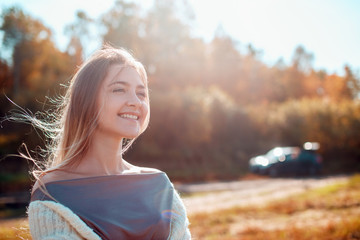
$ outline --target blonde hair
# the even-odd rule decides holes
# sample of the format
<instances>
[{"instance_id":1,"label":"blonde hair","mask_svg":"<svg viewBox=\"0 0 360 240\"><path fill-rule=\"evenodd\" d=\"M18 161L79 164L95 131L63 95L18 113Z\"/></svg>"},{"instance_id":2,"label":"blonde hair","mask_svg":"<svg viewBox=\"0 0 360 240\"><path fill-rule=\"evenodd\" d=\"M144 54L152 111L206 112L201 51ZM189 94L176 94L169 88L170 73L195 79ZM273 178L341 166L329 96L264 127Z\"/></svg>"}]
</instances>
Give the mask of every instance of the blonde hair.
<instances>
[{"instance_id":1,"label":"blonde hair","mask_svg":"<svg viewBox=\"0 0 360 240\"><path fill-rule=\"evenodd\" d=\"M44 132L49 141L46 144L45 155L45 161L41 162L31 157L27 150L27 154L20 153L21 156L34 162L36 167L31 174L38 180L44 174L59 169L70 167L78 162L88 149L91 138L97 126L97 122L101 108L97 104L97 100L102 82L105 78L109 68L113 65L121 65L124 67L132 67L137 71L143 81L144 85L148 90L147 79L147 75L144 66L131 55L128 51L111 47L106 45L101 49L97 51L86 61L82 65L73 77L65 95L58 104L56 113L51 114L43 113L49 119L45 120L26 114L20 114L13 116L13 120L30 122L34 127L38 128ZM128 139L123 145L123 154L131 146L135 139ZM148 114L143 127L141 133L147 128L149 121L149 114ZM147 93L147 102L149 100Z\"/></svg>"}]
</instances>

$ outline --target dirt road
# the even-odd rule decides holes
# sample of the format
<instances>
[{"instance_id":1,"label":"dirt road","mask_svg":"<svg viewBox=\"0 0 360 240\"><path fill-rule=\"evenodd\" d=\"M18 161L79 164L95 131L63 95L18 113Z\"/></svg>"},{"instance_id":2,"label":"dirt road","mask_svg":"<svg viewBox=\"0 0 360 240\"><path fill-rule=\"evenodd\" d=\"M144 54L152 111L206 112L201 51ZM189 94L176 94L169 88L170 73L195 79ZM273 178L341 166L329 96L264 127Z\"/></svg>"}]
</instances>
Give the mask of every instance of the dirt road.
<instances>
[{"instance_id":1,"label":"dirt road","mask_svg":"<svg viewBox=\"0 0 360 240\"><path fill-rule=\"evenodd\" d=\"M288 179L286 178L250 180L215 183L191 184L176 185L175 188L182 193L195 193L194 195L182 198L187 208L188 214L193 214L203 212L212 212L217 210L221 210L237 206L261 205L271 200L283 198L295 194L301 193L309 189L316 188L339 182L345 181L350 177L344 176L338 176L334 177L317 178L295 179Z\"/></svg>"}]
</instances>

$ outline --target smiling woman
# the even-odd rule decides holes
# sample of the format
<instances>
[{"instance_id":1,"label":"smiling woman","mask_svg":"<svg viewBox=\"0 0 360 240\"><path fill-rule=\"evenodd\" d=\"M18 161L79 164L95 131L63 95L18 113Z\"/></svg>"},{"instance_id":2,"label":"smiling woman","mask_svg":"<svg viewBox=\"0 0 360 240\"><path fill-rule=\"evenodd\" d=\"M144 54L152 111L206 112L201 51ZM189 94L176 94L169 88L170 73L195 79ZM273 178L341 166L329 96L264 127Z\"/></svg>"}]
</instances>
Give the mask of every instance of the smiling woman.
<instances>
[{"instance_id":1,"label":"smiling woman","mask_svg":"<svg viewBox=\"0 0 360 240\"><path fill-rule=\"evenodd\" d=\"M147 127L149 120L149 99L146 73L143 65L124 50L109 47L96 51L82 66L73 78L62 103L58 120L53 125L28 117L35 125L42 128L52 139L52 145L47 147L50 152L45 169L32 172L37 180L33 188L31 201L28 211L30 229L33 239L176 239L191 239L185 207L166 174L156 169L134 166L123 159L123 154L133 142ZM126 138L131 140L125 144Z\"/></svg>"}]
</instances>

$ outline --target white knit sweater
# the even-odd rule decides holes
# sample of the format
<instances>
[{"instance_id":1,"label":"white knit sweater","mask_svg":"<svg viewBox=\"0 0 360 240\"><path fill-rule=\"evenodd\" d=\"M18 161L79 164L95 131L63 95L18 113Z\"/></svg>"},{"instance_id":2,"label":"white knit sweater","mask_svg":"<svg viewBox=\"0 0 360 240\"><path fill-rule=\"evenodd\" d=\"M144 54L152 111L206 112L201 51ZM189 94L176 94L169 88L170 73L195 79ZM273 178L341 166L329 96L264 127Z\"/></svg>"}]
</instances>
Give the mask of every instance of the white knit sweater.
<instances>
[{"instance_id":1,"label":"white knit sweater","mask_svg":"<svg viewBox=\"0 0 360 240\"><path fill-rule=\"evenodd\" d=\"M41 201L37 200L30 203L28 210L29 225L31 234L34 240L79 240L81 239L96 240L102 239L74 213L68 208L62 204L51 201ZM189 223L184 205L177 192L174 190L173 207L173 211L177 213L172 216L170 227L170 235L168 239L173 240L187 240L192 238L188 227Z\"/></svg>"}]
</instances>

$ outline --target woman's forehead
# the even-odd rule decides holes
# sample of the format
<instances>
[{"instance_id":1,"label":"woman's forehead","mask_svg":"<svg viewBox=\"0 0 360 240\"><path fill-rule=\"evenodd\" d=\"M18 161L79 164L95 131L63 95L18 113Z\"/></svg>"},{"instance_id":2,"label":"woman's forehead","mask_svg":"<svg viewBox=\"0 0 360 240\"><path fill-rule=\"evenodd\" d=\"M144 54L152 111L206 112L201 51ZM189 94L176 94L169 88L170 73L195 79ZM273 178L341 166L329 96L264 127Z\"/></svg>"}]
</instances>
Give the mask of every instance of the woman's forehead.
<instances>
[{"instance_id":1,"label":"woman's forehead","mask_svg":"<svg viewBox=\"0 0 360 240\"><path fill-rule=\"evenodd\" d=\"M105 81L105 84L111 84L117 82L123 82L134 83L138 85L142 85L146 88L146 82L142 78L140 73L132 66L123 65L119 64L114 64L116 65L111 65L108 70Z\"/></svg>"}]
</instances>

